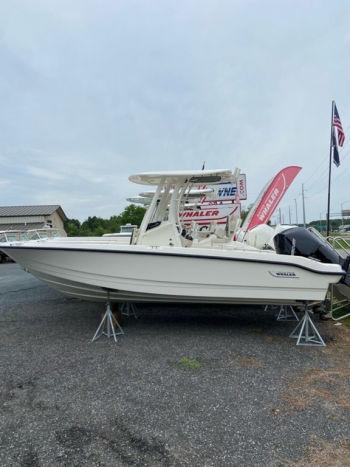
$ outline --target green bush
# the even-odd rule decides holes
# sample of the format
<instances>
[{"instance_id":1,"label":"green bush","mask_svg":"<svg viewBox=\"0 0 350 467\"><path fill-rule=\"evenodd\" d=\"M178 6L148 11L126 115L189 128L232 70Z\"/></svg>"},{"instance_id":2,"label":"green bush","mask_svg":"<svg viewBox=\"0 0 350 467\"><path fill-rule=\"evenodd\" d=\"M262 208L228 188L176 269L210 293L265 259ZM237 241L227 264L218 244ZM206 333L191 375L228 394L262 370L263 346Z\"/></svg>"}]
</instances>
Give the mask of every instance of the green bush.
<instances>
[{"instance_id":1,"label":"green bush","mask_svg":"<svg viewBox=\"0 0 350 467\"><path fill-rule=\"evenodd\" d=\"M66 221L64 226L68 236L101 236L106 233L115 233L120 231L120 226L129 223L135 225L140 226L145 212L145 208L131 204L132 205L127 206L121 214L112 216L108 219L104 219L96 216L89 216L84 222L80 223L80 221L76 219L69 219Z\"/></svg>"}]
</instances>

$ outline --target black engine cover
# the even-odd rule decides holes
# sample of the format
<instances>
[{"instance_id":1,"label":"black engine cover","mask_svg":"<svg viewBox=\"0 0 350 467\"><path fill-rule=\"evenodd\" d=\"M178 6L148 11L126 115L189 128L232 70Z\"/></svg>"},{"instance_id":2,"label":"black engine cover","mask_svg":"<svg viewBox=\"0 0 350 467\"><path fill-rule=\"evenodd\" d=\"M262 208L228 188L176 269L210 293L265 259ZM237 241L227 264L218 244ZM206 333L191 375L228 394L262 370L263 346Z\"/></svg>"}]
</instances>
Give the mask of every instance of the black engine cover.
<instances>
[{"instance_id":1,"label":"black engine cover","mask_svg":"<svg viewBox=\"0 0 350 467\"><path fill-rule=\"evenodd\" d=\"M340 264L342 268L346 260L339 255L326 241L321 239L314 233L302 227L294 227L296 228L291 228L277 234L274 238L274 244L277 253L289 255L293 254L293 248L294 250L294 255L312 258L324 263Z\"/></svg>"}]
</instances>

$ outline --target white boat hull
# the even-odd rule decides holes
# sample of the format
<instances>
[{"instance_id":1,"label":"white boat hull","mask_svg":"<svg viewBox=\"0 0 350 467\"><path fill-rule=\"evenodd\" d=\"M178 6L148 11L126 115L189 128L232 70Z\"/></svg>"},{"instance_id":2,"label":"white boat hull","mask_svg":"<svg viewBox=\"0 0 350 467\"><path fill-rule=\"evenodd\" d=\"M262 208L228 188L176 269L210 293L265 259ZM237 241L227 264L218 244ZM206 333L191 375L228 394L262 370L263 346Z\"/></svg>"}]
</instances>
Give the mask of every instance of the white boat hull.
<instances>
[{"instance_id":1,"label":"white boat hull","mask_svg":"<svg viewBox=\"0 0 350 467\"><path fill-rule=\"evenodd\" d=\"M329 284L338 282L343 274L340 266L315 262L306 258L285 256L272 253L217 250L197 250L182 248L162 247L154 248L150 247L114 245L89 245L79 249L74 243L65 242L65 246L51 242L45 246L41 245L30 246L26 244L1 247L4 251L26 270L67 295L85 300L106 301L106 289L110 290L112 301L196 302L264 304L269 303L289 303L324 300Z\"/></svg>"}]
</instances>

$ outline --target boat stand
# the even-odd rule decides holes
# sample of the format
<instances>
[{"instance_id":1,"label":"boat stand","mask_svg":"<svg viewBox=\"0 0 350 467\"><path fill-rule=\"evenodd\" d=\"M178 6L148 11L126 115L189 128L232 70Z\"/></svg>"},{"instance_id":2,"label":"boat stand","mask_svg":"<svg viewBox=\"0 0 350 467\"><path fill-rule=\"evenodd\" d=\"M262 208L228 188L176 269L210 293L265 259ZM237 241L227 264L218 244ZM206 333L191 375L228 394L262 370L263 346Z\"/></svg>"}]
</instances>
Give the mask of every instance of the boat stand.
<instances>
[{"instance_id":1,"label":"boat stand","mask_svg":"<svg viewBox=\"0 0 350 467\"><path fill-rule=\"evenodd\" d=\"M310 316L308 308L306 307L304 316L290 335L291 339L292 338L298 339L296 345L313 346L327 346L318 331Z\"/></svg>"},{"instance_id":2,"label":"boat stand","mask_svg":"<svg viewBox=\"0 0 350 467\"><path fill-rule=\"evenodd\" d=\"M269 309L273 310L279 306L277 305L265 305L264 310L265 311L269 311Z\"/></svg>"},{"instance_id":3,"label":"boat stand","mask_svg":"<svg viewBox=\"0 0 350 467\"><path fill-rule=\"evenodd\" d=\"M93 338L92 343L103 335L109 338L113 337L114 341L117 342L117 335L124 335L124 332L122 328L112 312L110 298L110 293L108 290L107 293L106 312L105 312ZM119 331L115 331L117 327Z\"/></svg>"},{"instance_id":4,"label":"boat stand","mask_svg":"<svg viewBox=\"0 0 350 467\"><path fill-rule=\"evenodd\" d=\"M276 320L281 321L299 321L299 319L296 313L291 305L266 305L264 309L264 311L268 311L269 309L273 310L279 308L279 310Z\"/></svg>"},{"instance_id":5,"label":"boat stand","mask_svg":"<svg viewBox=\"0 0 350 467\"><path fill-rule=\"evenodd\" d=\"M121 306L121 311L122 315L128 317L128 318L133 317L136 319L138 319L139 315L137 313L137 309L135 304L130 302L123 302Z\"/></svg>"},{"instance_id":6,"label":"boat stand","mask_svg":"<svg viewBox=\"0 0 350 467\"><path fill-rule=\"evenodd\" d=\"M295 311L291 305L280 305L280 310L277 317L277 321L299 321L299 319Z\"/></svg>"}]
</instances>

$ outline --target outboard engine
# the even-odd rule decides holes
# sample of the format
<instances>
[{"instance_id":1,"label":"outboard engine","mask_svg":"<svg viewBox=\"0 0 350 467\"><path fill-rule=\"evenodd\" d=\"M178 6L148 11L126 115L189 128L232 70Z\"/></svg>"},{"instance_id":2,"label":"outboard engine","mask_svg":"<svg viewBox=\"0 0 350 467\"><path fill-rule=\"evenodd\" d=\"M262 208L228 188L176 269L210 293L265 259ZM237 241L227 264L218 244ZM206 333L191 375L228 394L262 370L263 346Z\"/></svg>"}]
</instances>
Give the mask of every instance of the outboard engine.
<instances>
[{"instance_id":1,"label":"outboard engine","mask_svg":"<svg viewBox=\"0 0 350 467\"><path fill-rule=\"evenodd\" d=\"M276 252L281 254L301 256L317 260L324 263L340 264L346 274L342 280L346 285L350 286L350 273L349 269L350 261L350 255L345 258L341 257L327 242L311 231L301 227L295 227L279 233L273 238Z\"/></svg>"}]
</instances>

